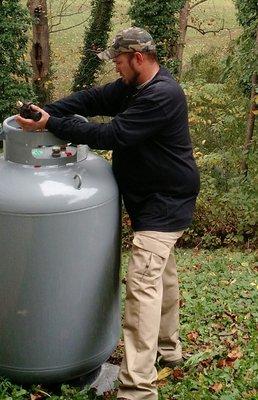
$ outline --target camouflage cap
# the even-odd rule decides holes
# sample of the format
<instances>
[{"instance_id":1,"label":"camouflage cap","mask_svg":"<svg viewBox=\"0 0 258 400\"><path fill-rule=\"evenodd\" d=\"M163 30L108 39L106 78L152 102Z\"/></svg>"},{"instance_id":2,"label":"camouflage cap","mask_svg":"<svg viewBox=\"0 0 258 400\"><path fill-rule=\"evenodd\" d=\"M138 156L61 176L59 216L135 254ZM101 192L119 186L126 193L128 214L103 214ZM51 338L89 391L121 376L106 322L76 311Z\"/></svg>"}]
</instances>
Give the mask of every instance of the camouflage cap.
<instances>
[{"instance_id":1,"label":"camouflage cap","mask_svg":"<svg viewBox=\"0 0 258 400\"><path fill-rule=\"evenodd\" d=\"M156 53L156 47L152 37L148 32L143 29L136 27L130 27L132 28L125 29L119 32L115 37L111 46L106 50L102 52L97 54L101 60L109 60L114 58L122 53L143 52L147 52Z\"/></svg>"}]
</instances>

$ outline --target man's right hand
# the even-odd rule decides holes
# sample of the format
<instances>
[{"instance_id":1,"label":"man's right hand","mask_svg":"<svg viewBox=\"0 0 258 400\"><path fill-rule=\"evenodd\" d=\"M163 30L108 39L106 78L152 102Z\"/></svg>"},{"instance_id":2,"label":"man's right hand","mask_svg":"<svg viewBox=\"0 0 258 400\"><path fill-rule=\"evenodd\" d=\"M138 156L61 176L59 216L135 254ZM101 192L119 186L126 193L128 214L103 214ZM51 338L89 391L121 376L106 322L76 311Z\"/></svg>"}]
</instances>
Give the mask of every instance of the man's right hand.
<instances>
[{"instance_id":1,"label":"man's right hand","mask_svg":"<svg viewBox=\"0 0 258 400\"><path fill-rule=\"evenodd\" d=\"M15 119L16 121L21 127L24 131L31 131L44 130L46 126L46 124L50 116L48 113L39 107L34 105L31 105L32 110L35 111L39 112L43 115L39 121L35 121L31 119L26 119L20 116L21 115L16 115Z\"/></svg>"}]
</instances>

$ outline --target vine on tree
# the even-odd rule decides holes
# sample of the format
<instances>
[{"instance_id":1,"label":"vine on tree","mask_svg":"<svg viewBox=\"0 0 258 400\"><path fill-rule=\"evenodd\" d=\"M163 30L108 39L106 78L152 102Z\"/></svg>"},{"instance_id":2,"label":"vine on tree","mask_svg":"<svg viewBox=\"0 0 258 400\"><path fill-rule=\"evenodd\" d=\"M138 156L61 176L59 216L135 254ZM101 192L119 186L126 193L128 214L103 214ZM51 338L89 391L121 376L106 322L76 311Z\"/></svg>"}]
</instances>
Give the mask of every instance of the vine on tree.
<instances>
[{"instance_id":1,"label":"vine on tree","mask_svg":"<svg viewBox=\"0 0 258 400\"><path fill-rule=\"evenodd\" d=\"M248 168L248 164L247 160L249 151L253 142L253 136L255 124L256 111L256 104L255 100L258 89L257 55L258 55L258 29L257 24L258 16L258 12L256 0L247 0L244 2L240 0L235 0L237 11L237 15L239 22L243 28L243 32L239 39L236 54L233 55L232 60L232 66L235 67L237 78L245 92L249 92L250 98L250 106L247 121L246 134L244 146L244 156L242 162L242 170L244 174L247 178Z\"/></svg>"},{"instance_id":2,"label":"vine on tree","mask_svg":"<svg viewBox=\"0 0 258 400\"><path fill-rule=\"evenodd\" d=\"M99 70L102 63L100 59L98 58L96 53L105 49L107 44L109 29L110 31L110 23L114 4L114 0L92 0L91 20L89 28L86 28L84 42L83 54L78 69L75 74L73 86L73 90L77 91L94 84L96 78Z\"/></svg>"},{"instance_id":3,"label":"vine on tree","mask_svg":"<svg viewBox=\"0 0 258 400\"><path fill-rule=\"evenodd\" d=\"M257 23L258 17L257 0L234 0L236 7L238 20L243 29L242 33L238 39L237 46L233 49L234 53L228 59L229 68L230 72L236 76L244 92L249 94L252 84L252 76L256 68L257 51L256 47Z\"/></svg>"},{"instance_id":4,"label":"vine on tree","mask_svg":"<svg viewBox=\"0 0 258 400\"><path fill-rule=\"evenodd\" d=\"M177 43L179 35L179 13L185 2L185 0L172 0L164 1L148 0L150 1L142 0L131 0L131 5L129 13L132 19L134 25L144 28L152 35L157 47L158 57L161 63L169 68L173 74L178 74L179 62L176 56L177 47Z\"/></svg>"},{"instance_id":5,"label":"vine on tree","mask_svg":"<svg viewBox=\"0 0 258 400\"><path fill-rule=\"evenodd\" d=\"M16 102L19 100L34 100L35 96L33 91L32 86L29 82L29 78L31 75L31 70L28 63L25 60L24 56L26 52L27 42L27 30L31 21L26 8L22 6L18 0L12 0L8 1L0 0L0 67L0 122L12 114L16 113Z\"/></svg>"}]
</instances>

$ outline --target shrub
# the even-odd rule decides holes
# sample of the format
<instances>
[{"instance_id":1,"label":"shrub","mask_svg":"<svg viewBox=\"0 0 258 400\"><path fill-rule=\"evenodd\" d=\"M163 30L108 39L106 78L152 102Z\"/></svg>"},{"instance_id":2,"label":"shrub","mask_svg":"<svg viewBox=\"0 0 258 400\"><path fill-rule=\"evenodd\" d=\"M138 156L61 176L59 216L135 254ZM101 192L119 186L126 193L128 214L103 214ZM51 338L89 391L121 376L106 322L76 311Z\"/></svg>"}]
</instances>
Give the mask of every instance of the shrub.
<instances>
[{"instance_id":1,"label":"shrub","mask_svg":"<svg viewBox=\"0 0 258 400\"><path fill-rule=\"evenodd\" d=\"M255 244L256 222L255 179L251 175L248 180L244 179L240 172L239 157L231 151L216 153L211 153L207 155L200 156L197 160L201 173L201 191L198 200L193 224L183 237L180 244L195 245L200 245L208 248L223 245L243 245L252 246Z\"/></svg>"},{"instance_id":2,"label":"shrub","mask_svg":"<svg viewBox=\"0 0 258 400\"><path fill-rule=\"evenodd\" d=\"M255 205L255 175L257 168L257 157L253 146L248 155L249 174L247 180L241 170L241 164L243 157L243 146L245 138L249 99L245 97L232 76L228 77L224 73L225 67L220 60L221 56L217 51L212 49L207 53L194 56L191 63L191 69L184 76L184 81L183 85L188 98L189 110L189 120L195 155L201 174L201 190L198 198L194 221L181 240L181 245L199 245L205 247L216 247L222 245L240 244L250 246L254 245L255 239L256 216Z\"/></svg>"},{"instance_id":3,"label":"shrub","mask_svg":"<svg viewBox=\"0 0 258 400\"><path fill-rule=\"evenodd\" d=\"M184 86L188 99L189 107L189 121L192 139L195 147L200 151L208 152L218 150L227 150L233 146L236 148L243 145L246 126L247 109L248 105L248 100L233 87L231 83L207 83L200 80L193 84L185 83Z\"/></svg>"},{"instance_id":4,"label":"shrub","mask_svg":"<svg viewBox=\"0 0 258 400\"><path fill-rule=\"evenodd\" d=\"M224 81L224 75L223 73L224 69L224 65L221 59L221 50L217 47L211 47L208 52L194 54L190 61L190 63L187 68L183 76L183 80L191 82L201 80L208 83L216 83Z\"/></svg>"}]
</instances>

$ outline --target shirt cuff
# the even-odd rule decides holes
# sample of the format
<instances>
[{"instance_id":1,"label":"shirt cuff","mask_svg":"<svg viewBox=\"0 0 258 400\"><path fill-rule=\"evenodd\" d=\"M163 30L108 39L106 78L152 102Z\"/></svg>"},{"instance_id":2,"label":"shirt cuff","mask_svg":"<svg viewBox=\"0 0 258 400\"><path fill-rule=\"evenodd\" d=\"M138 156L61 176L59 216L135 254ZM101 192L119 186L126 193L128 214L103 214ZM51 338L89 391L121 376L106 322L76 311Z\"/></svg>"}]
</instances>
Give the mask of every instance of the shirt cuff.
<instances>
[{"instance_id":1,"label":"shirt cuff","mask_svg":"<svg viewBox=\"0 0 258 400\"><path fill-rule=\"evenodd\" d=\"M60 133L58 132L60 127L61 118L56 117L52 116L50 116L46 124L46 129L55 134L56 133Z\"/></svg>"}]
</instances>

